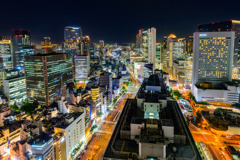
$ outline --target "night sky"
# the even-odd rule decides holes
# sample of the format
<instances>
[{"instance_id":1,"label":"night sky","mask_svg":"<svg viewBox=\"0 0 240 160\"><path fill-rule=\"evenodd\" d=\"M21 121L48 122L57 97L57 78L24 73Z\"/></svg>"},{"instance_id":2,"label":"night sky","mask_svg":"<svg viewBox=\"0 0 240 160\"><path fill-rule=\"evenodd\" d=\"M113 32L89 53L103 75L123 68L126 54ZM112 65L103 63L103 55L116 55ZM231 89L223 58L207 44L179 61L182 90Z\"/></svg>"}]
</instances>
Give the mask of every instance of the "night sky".
<instances>
[{"instance_id":1,"label":"night sky","mask_svg":"<svg viewBox=\"0 0 240 160\"><path fill-rule=\"evenodd\" d=\"M91 41L97 41L102 39L108 42L117 42L121 43L128 42L135 42L136 36L138 29L153 27L157 28L157 41L161 41L163 36L173 33L177 35L177 37L187 37L197 30L197 25L200 24L210 23L214 21L228 20L233 19L240 20L240 8L239 10L240 1L225 1L224 3L220 1L210 1L198 0L184 1L180 0L176 1L172 0L148 0L144 1L140 0L84 0L49 1L42 0L38 1L10 0L3 0L0 5L1 7L1 16L0 35L11 35L11 29L24 29L31 30L31 35L34 43L38 42L45 36L50 36L53 42L58 43L63 41L63 32L64 26L69 26L73 25L82 27L83 34L91 36Z\"/></svg>"}]
</instances>

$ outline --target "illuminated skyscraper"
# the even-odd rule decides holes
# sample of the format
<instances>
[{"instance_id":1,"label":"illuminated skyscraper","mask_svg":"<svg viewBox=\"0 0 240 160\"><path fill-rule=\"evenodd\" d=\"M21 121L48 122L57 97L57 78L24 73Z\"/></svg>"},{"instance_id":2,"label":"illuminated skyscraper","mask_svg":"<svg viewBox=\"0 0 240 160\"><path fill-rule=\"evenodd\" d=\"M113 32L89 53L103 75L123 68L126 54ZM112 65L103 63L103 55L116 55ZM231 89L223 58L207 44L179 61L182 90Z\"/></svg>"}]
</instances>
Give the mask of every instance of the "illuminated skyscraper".
<instances>
[{"instance_id":1,"label":"illuminated skyscraper","mask_svg":"<svg viewBox=\"0 0 240 160\"><path fill-rule=\"evenodd\" d=\"M183 66L182 64L184 60L185 59L186 51L186 42L185 38L177 38L176 35L172 34L170 34L167 39L167 52L169 61L168 62L167 72L169 73L170 79L177 80L178 67L179 68L183 68L177 66ZM183 72L185 71L180 71ZM180 62L181 60L182 62Z\"/></svg>"},{"instance_id":2,"label":"illuminated skyscraper","mask_svg":"<svg viewBox=\"0 0 240 160\"><path fill-rule=\"evenodd\" d=\"M100 48L104 48L105 47L104 44L104 40L99 40L100 46Z\"/></svg>"},{"instance_id":3,"label":"illuminated skyscraper","mask_svg":"<svg viewBox=\"0 0 240 160\"><path fill-rule=\"evenodd\" d=\"M79 27L68 26L64 28L64 48L66 53L71 53L74 55L72 56L79 54L80 52L80 41L82 37L82 31L80 27Z\"/></svg>"},{"instance_id":4,"label":"illuminated skyscraper","mask_svg":"<svg viewBox=\"0 0 240 160\"><path fill-rule=\"evenodd\" d=\"M213 85L217 85L223 82L227 81L231 81L232 77L233 51L234 53L234 39L235 33L233 32L195 32L194 35L193 58L193 67L192 88L195 85L199 85L203 82L209 82L213 84Z\"/></svg>"},{"instance_id":5,"label":"illuminated skyscraper","mask_svg":"<svg viewBox=\"0 0 240 160\"><path fill-rule=\"evenodd\" d=\"M67 25L64 29L64 40L76 40L80 38L81 36L82 38L82 31L80 27L68 26Z\"/></svg>"},{"instance_id":6,"label":"illuminated skyscraper","mask_svg":"<svg viewBox=\"0 0 240 160\"><path fill-rule=\"evenodd\" d=\"M156 28L153 27L146 30L140 29L139 32L137 39L138 43L137 45L140 47L140 53L142 53L144 60L145 61L149 64L153 64L154 68L155 68L156 50Z\"/></svg>"},{"instance_id":7,"label":"illuminated skyscraper","mask_svg":"<svg viewBox=\"0 0 240 160\"><path fill-rule=\"evenodd\" d=\"M233 73L232 78L235 79L239 79L240 77L240 21L236 20L229 20L227 21L214 22L207 24L199 25L198 28L198 32L217 32L230 31L234 31L235 33L234 51L233 66Z\"/></svg>"},{"instance_id":8,"label":"illuminated skyscraper","mask_svg":"<svg viewBox=\"0 0 240 160\"><path fill-rule=\"evenodd\" d=\"M12 44L12 48L13 68L23 69L24 64L23 57L25 56L34 55L34 47L31 46L30 31L28 31L20 29L21 30L12 30L12 34L11 38Z\"/></svg>"},{"instance_id":9,"label":"illuminated skyscraper","mask_svg":"<svg viewBox=\"0 0 240 160\"><path fill-rule=\"evenodd\" d=\"M0 65L0 69L12 69L12 61L11 46L11 42L10 37L6 36L0 36L0 52L1 60L0 58L1 63Z\"/></svg>"},{"instance_id":10,"label":"illuminated skyscraper","mask_svg":"<svg viewBox=\"0 0 240 160\"><path fill-rule=\"evenodd\" d=\"M161 69L161 50L162 44L160 43L156 43L156 60L155 64L156 62L155 67L157 69Z\"/></svg>"},{"instance_id":11,"label":"illuminated skyscraper","mask_svg":"<svg viewBox=\"0 0 240 160\"><path fill-rule=\"evenodd\" d=\"M90 56L90 37L88 36L83 36L81 40L81 51L80 55L85 56Z\"/></svg>"},{"instance_id":12,"label":"illuminated skyscraper","mask_svg":"<svg viewBox=\"0 0 240 160\"><path fill-rule=\"evenodd\" d=\"M192 58L193 54L193 36L189 36L189 41L187 43L187 56L191 56Z\"/></svg>"},{"instance_id":13,"label":"illuminated skyscraper","mask_svg":"<svg viewBox=\"0 0 240 160\"><path fill-rule=\"evenodd\" d=\"M49 106L56 98L62 94L62 86L67 84L73 82L72 55L73 54L67 54L59 53L61 54L53 53L48 53L50 54L42 55L26 56L24 57L25 61L25 68L26 84L28 101L33 103L34 99L38 101L40 105L44 105Z\"/></svg>"}]
</instances>

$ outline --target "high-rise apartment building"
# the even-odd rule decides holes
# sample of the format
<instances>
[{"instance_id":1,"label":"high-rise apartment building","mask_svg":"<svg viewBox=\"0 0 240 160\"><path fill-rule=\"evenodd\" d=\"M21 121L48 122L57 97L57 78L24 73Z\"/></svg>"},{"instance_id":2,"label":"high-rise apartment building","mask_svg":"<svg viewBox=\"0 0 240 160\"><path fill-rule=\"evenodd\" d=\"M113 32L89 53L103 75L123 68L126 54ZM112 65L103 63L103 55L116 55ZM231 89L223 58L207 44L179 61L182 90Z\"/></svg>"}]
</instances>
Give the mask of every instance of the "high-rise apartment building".
<instances>
[{"instance_id":1,"label":"high-rise apartment building","mask_svg":"<svg viewBox=\"0 0 240 160\"><path fill-rule=\"evenodd\" d=\"M0 64L0 69L12 69L12 61L11 46L11 38L8 36L0 36L0 57L1 55Z\"/></svg>"},{"instance_id":2,"label":"high-rise apartment building","mask_svg":"<svg viewBox=\"0 0 240 160\"><path fill-rule=\"evenodd\" d=\"M239 72L240 66L240 21L236 20L229 20L227 21L213 22L208 24L198 25L198 32L219 32L230 31L234 31L235 33L234 51L233 66L233 73L232 78L235 79L239 79L240 77L240 70Z\"/></svg>"},{"instance_id":3,"label":"high-rise apartment building","mask_svg":"<svg viewBox=\"0 0 240 160\"><path fill-rule=\"evenodd\" d=\"M24 64L23 57L25 56L34 55L34 47L31 46L31 44L30 31L28 31L20 29L21 30L12 30L12 34L11 38L12 44L12 56L13 68L23 69Z\"/></svg>"},{"instance_id":4,"label":"high-rise apartment building","mask_svg":"<svg viewBox=\"0 0 240 160\"><path fill-rule=\"evenodd\" d=\"M193 71L192 86L201 84L203 82L209 82L215 85L219 84L226 81L231 81L232 79L232 67L233 61L234 43L234 39L235 33L233 32L195 32L194 35L193 58Z\"/></svg>"},{"instance_id":5,"label":"high-rise apartment building","mask_svg":"<svg viewBox=\"0 0 240 160\"><path fill-rule=\"evenodd\" d=\"M26 56L24 57L25 61L25 69L27 97L29 102L33 102L34 100L38 101L40 105L44 105L49 106L56 98L62 94L62 86L67 84L73 82L73 70L72 68L73 64L72 58L72 54L56 53L48 53L50 54L42 55Z\"/></svg>"}]
</instances>

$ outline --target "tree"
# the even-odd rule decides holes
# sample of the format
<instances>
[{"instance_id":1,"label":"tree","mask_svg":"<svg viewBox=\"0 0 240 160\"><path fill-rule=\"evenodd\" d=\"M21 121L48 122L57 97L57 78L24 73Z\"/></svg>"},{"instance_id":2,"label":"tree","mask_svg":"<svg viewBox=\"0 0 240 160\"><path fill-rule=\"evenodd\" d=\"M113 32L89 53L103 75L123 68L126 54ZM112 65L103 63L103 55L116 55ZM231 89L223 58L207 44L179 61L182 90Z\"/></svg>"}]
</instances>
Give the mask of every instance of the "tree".
<instances>
[{"instance_id":1,"label":"tree","mask_svg":"<svg viewBox=\"0 0 240 160\"><path fill-rule=\"evenodd\" d=\"M15 101L14 104L10 105L9 108L10 109L15 111L19 111L19 107L17 105Z\"/></svg>"},{"instance_id":2,"label":"tree","mask_svg":"<svg viewBox=\"0 0 240 160\"><path fill-rule=\"evenodd\" d=\"M189 95L188 95L190 99L194 100L196 102L195 96L190 92L189 91Z\"/></svg>"},{"instance_id":3,"label":"tree","mask_svg":"<svg viewBox=\"0 0 240 160\"><path fill-rule=\"evenodd\" d=\"M34 106L38 107L39 103L37 100L34 100L33 103Z\"/></svg>"},{"instance_id":4,"label":"tree","mask_svg":"<svg viewBox=\"0 0 240 160\"><path fill-rule=\"evenodd\" d=\"M195 125L197 125L201 122L201 118L202 116L199 110L198 112L197 110L196 114Z\"/></svg>"},{"instance_id":5,"label":"tree","mask_svg":"<svg viewBox=\"0 0 240 160\"><path fill-rule=\"evenodd\" d=\"M93 125L90 130L91 134L97 127L97 125Z\"/></svg>"},{"instance_id":6,"label":"tree","mask_svg":"<svg viewBox=\"0 0 240 160\"><path fill-rule=\"evenodd\" d=\"M98 112L97 115L97 117L100 117L104 114L102 112Z\"/></svg>"},{"instance_id":7,"label":"tree","mask_svg":"<svg viewBox=\"0 0 240 160\"><path fill-rule=\"evenodd\" d=\"M181 93L177 90L173 90L172 92L173 98L178 99L183 99Z\"/></svg>"},{"instance_id":8,"label":"tree","mask_svg":"<svg viewBox=\"0 0 240 160\"><path fill-rule=\"evenodd\" d=\"M21 106L20 110L25 112L26 114L31 115L32 113L32 111L36 110L34 109L38 107L30 103L28 103L26 102L25 104Z\"/></svg>"}]
</instances>

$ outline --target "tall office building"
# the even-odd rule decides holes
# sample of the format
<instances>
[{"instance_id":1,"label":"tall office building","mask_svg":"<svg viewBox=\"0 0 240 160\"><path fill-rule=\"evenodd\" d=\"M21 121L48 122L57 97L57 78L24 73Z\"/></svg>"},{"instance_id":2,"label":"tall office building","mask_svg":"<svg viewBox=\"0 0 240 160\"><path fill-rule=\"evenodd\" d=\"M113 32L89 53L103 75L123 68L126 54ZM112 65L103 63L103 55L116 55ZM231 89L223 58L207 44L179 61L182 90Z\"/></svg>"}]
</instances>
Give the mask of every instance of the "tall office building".
<instances>
[{"instance_id":1,"label":"tall office building","mask_svg":"<svg viewBox=\"0 0 240 160\"><path fill-rule=\"evenodd\" d=\"M103 72L102 74L101 72L99 79L99 83L100 91L103 92L106 97L107 101L107 105L111 104L112 102L112 74L108 72Z\"/></svg>"},{"instance_id":2,"label":"tall office building","mask_svg":"<svg viewBox=\"0 0 240 160\"><path fill-rule=\"evenodd\" d=\"M110 91L112 92L112 74L108 72L104 72L100 74L99 80L99 84L101 92L103 92L107 89L106 88Z\"/></svg>"},{"instance_id":3,"label":"tall office building","mask_svg":"<svg viewBox=\"0 0 240 160\"><path fill-rule=\"evenodd\" d=\"M164 40L161 46L162 46L161 49L161 59L160 57L161 61L161 68L165 73L167 71L169 60L169 55L167 51L167 38L169 37L165 36L163 38Z\"/></svg>"},{"instance_id":4,"label":"tall office building","mask_svg":"<svg viewBox=\"0 0 240 160\"><path fill-rule=\"evenodd\" d=\"M9 36L0 36L0 57L1 55L0 63L1 61L0 65L0 69L12 69L12 61L11 46L11 41Z\"/></svg>"},{"instance_id":5,"label":"tall office building","mask_svg":"<svg viewBox=\"0 0 240 160\"><path fill-rule=\"evenodd\" d=\"M80 38L81 36L82 38L82 29L79 27L70 26L66 26L64 29L64 40L75 40Z\"/></svg>"},{"instance_id":6,"label":"tall office building","mask_svg":"<svg viewBox=\"0 0 240 160\"><path fill-rule=\"evenodd\" d=\"M31 46L30 31L28 31L20 29L21 30L12 30L12 34L11 38L12 44L12 55L13 61L12 59L13 64L13 68L23 69L24 64L23 57L25 56L34 55L34 47Z\"/></svg>"},{"instance_id":7,"label":"tall office building","mask_svg":"<svg viewBox=\"0 0 240 160\"><path fill-rule=\"evenodd\" d=\"M81 44L81 51L80 55L85 56L89 56L90 54L90 37L88 36L83 36L81 42L80 46Z\"/></svg>"},{"instance_id":8,"label":"tall office building","mask_svg":"<svg viewBox=\"0 0 240 160\"><path fill-rule=\"evenodd\" d=\"M96 51L96 43L94 43L90 42L90 46L89 49L90 47L89 51L90 55L90 59L91 61L96 58L96 53L95 55Z\"/></svg>"},{"instance_id":9,"label":"tall office building","mask_svg":"<svg viewBox=\"0 0 240 160\"><path fill-rule=\"evenodd\" d=\"M203 82L208 82L214 84L212 85L217 85L223 82L232 80L232 66L233 62L234 42L234 32L195 32L194 35L193 58L193 69L192 86L196 85L196 86L201 84Z\"/></svg>"},{"instance_id":10,"label":"tall office building","mask_svg":"<svg viewBox=\"0 0 240 160\"><path fill-rule=\"evenodd\" d=\"M104 40L99 40L100 46L100 48L104 48L105 47L104 42Z\"/></svg>"},{"instance_id":11,"label":"tall office building","mask_svg":"<svg viewBox=\"0 0 240 160\"><path fill-rule=\"evenodd\" d=\"M28 102L32 102L36 99L38 101L40 105L44 105L49 106L56 98L62 94L62 86L67 84L73 82L72 55L73 54L66 54L48 53L50 54L42 55L26 56L24 57L25 61L25 69L26 83L26 87Z\"/></svg>"},{"instance_id":12,"label":"tall office building","mask_svg":"<svg viewBox=\"0 0 240 160\"><path fill-rule=\"evenodd\" d=\"M66 53L71 53L74 55L72 56L79 54L80 54L80 43L82 36L82 31L80 27L68 26L67 25L64 29L64 48Z\"/></svg>"},{"instance_id":13,"label":"tall office building","mask_svg":"<svg viewBox=\"0 0 240 160\"><path fill-rule=\"evenodd\" d=\"M233 73L232 78L235 79L239 79L240 77L240 21L236 20L229 20L227 21L214 22L207 24L199 25L198 28L198 32L217 32L230 31L234 31L235 33L234 51L233 66Z\"/></svg>"},{"instance_id":14,"label":"tall office building","mask_svg":"<svg viewBox=\"0 0 240 160\"><path fill-rule=\"evenodd\" d=\"M193 36L189 36L189 41L187 43L187 55L188 57L192 57L193 55Z\"/></svg>"},{"instance_id":15,"label":"tall office building","mask_svg":"<svg viewBox=\"0 0 240 160\"><path fill-rule=\"evenodd\" d=\"M156 28L153 27L146 30L141 29L139 30L139 34L137 36L137 46L138 44L140 48L140 52L143 56L144 60L145 61L149 64L153 64L155 69L156 50Z\"/></svg>"},{"instance_id":16,"label":"tall office building","mask_svg":"<svg viewBox=\"0 0 240 160\"><path fill-rule=\"evenodd\" d=\"M186 42L185 38L177 38L176 35L172 34L170 34L167 39L167 49L168 59L167 72L169 73L170 79L177 80L177 73L178 68L183 68L177 66L183 66L182 63L184 62L181 62L185 59L186 55ZM181 72L183 72L182 70Z\"/></svg>"}]
</instances>

